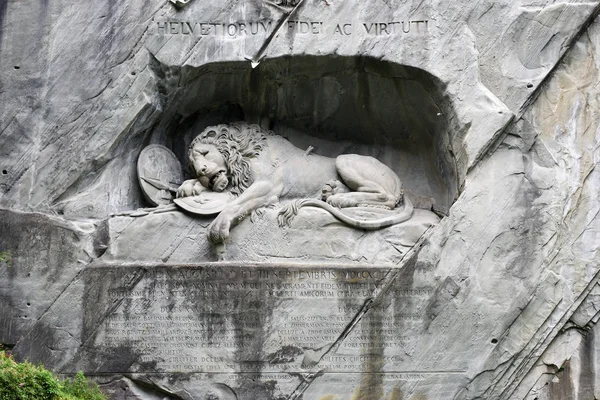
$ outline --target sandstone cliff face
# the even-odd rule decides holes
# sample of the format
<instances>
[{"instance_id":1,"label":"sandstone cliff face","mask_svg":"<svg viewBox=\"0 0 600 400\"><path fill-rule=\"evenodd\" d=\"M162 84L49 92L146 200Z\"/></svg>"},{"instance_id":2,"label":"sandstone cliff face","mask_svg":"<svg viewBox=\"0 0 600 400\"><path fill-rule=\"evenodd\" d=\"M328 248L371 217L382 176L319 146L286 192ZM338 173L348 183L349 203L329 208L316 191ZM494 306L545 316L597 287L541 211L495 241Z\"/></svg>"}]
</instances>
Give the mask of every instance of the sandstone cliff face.
<instances>
[{"instance_id":1,"label":"sandstone cliff face","mask_svg":"<svg viewBox=\"0 0 600 400\"><path fill-rule=\"evenodd\" d=\"M113 398L252 399L600 399L597 349L600 255L600 129L598 125L600 23L594 20L600 8L598 2L533 0L464 2L424 1L194 1L176 6L166 1L73 3L59 0L11 1L0 4L0 261L0 342L18 357L43 362L61 374L82 370L96 377ZM331 158L343 153L373 155L391 167L400 177L424 220L369 233L345 227L319 210L308 211L291 227L279 229L273 209L245 219L233 229L227 248L228 263L217 263L217 250L205 237L212 218L197 218L181 212L130 212L147 205L138 184L135 161L147 144L162 144L173 150L187 171L186 149L195 134L207 126L240 120L261 124L300 147ZM178 317L211 333L177 335L173 331L187 329ZM189 336L168 346L160 337ZM201 342L225 344L199 348Z\"/></svg>"}]
</instances>

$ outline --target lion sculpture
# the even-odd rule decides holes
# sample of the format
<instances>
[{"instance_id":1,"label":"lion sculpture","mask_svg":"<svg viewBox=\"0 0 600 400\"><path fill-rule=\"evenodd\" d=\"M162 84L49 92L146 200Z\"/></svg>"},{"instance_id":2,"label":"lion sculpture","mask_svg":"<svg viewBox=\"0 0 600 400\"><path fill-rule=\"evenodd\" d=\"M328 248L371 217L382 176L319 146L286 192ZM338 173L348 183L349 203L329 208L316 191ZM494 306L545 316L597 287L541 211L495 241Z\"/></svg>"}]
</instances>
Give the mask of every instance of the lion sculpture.
<instances>
[{"instance_id":1,"label":"lion sculpture","mask_svg":"<svg viewBox=\"0 0 600 400\"><path fill-rule=\"evenodd\" d=\"M213 243L221 243L228 239L231 228L254 210L277 203L281 199L295 199L279 212L278 219L280 225L289 224L300 208L309 206L322 208L344 223L357 228L373 230L407 221L413 215L413 207L409 199L404 196L401 180L391 169L373 157L354 154L341 155L333 159L303 151L280 136L262 130L259 126L242 123L209 126L191 142L188 154L191 166L196 178L185 181L178 189L177 197L195 196L207 190L217 192L229 191L236 197L226 204L209 227L208 236ZM340 209L349 207L382 208L392 210L389 215L371 220L362 220L351 217ZM396 208L403 204L401 210Z\"/></svg>"}]
</instances>

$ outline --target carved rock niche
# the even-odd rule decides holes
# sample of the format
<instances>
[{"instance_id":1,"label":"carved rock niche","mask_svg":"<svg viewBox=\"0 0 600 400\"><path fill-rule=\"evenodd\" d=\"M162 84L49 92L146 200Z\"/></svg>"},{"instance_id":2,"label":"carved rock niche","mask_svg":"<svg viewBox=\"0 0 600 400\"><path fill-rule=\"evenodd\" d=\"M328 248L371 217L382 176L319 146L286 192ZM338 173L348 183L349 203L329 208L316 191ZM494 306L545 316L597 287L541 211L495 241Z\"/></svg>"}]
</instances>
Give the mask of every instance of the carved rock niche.
<instances>
[{"instance_id":1,"label":"carved rock niche","mask_svg":"<svg viewBox=\"0 0 600 400\"><path fill-rule=\"evenodd\" d=\"M363 57L304 56L266 59L253 69L248 61L209 64L198 68L165 66L153 58L151 65L160 81L158 86L164 106L151 140L171 148L182 164L184 174L189 174L188 147L193 138L209 126L240 121L256 124L283 137L307 153L331 157L351 153L373 156L391 168L402 180L405 192L415 206L415 217L406 223L377 231L367 232L347 227L320 209L304 210L290 227L278 227L276 209L246 218L231 230L231 239L227 245L227 259L253 261L285 259L382 263L396 263L428 228L436 224L456 199L464 171L458 171L457 153L460 157L464 130L457 126L454 110L441 82L424 70ZM186 262L216 259L215 248L206 238L206 230L212 219L193 217L180 212L145 216L131 223L129 216L111 219L111 227L120 234L104 257L111 259ZM190 218L200 219L179 243L164 243L164 237L179 238Z\"/></svg>"}]
</instances>

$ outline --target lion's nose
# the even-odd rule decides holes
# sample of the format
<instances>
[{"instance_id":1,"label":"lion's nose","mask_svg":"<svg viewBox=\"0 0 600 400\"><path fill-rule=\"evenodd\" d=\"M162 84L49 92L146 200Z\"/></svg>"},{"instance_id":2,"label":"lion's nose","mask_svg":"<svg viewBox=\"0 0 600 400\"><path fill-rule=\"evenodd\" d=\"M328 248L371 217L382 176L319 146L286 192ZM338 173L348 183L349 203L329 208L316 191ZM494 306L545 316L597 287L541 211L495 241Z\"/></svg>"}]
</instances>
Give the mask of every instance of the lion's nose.
<instances>
[{"instance_id":1,"label":"lion's nose","mask_svg":"<svg viewBox=\"0 0 600 400\"><path fill-rule=\"evenodd\" d=\"M207 170L207 166L206 165L202 165L200 168L200 172L204 174L204 172L205 174Z\"/></svg>"}]
</instances>

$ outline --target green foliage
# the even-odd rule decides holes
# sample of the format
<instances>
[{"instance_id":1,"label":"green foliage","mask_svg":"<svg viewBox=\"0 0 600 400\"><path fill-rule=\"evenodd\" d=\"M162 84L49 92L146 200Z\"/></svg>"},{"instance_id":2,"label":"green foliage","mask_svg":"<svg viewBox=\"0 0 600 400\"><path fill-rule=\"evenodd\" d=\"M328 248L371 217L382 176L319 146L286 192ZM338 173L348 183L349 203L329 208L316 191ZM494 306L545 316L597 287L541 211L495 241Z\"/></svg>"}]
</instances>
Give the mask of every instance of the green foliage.
<instances>
[{"instance_id":1,"label":"green foliage","mask_svg":"<svg viewBox=\"0 0 600 400\"><path fill-rule=\"evenodd\" d=\"M92 383L88 382L83 373L80 370L76 375L73 380L66 380L62 381L64 396L64 400L77 400L81 399L90 400L104 400L105 398L99 389L97 384L93 382Z\"/></svg>"},{"instance_id":2,"label":"green foliage","mask_svg":"<svg viewBox=\"0 0 600 400\"><path fill-rule=\"evenodd\" d=\"M36 399L45 400L57 400L60 386L51 373L41 368L28 363L24 363L20 364L16 363L10 358L0 352L0 400L32 400Z\"/></svg>"},{"instance_id":3,"label":"green foliage","mask_svg":"<svg viewBox=\"0 0 600 400\"><path fill-rule=\"evenodd\" d=\"M52 373L41 366L36 366L28 362L17 363L10 357L0 351L0 400L105 400L96 383L89 383L81 371L71 380L61 380L54 377Z\"/></svg>"},{"instance_id":4,"label":"green foliage","mask_svg":"<svg viewBox=\"0 0 600 400\"><path fill-rule=\"evenodd\" d=\"M0 262L3 262L9 265L9 267L12 260L12 256L11 252L7 251L0 251Z\"/></svg>"}]
</instances>

